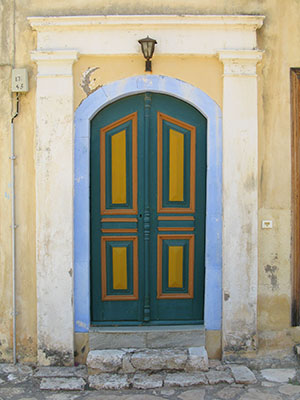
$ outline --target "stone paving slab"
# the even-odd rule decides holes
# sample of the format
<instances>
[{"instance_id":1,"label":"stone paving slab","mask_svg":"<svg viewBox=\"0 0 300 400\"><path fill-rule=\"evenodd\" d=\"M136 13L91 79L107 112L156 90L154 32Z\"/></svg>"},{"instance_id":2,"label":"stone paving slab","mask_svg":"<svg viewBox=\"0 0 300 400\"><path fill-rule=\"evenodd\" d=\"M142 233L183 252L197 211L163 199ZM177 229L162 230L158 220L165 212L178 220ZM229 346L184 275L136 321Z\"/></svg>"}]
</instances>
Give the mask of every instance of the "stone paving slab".
<instances>
[{"instance_id":1,"label":"stone paving slab","mask_svg":"<svg viewBox=\"0 0 300 400\"><path fill-rule=\"evenodd\" d=\"M282 383L286 383L295 378L296 374L296 370L294 369L262 369L261 372L262 377L268 381Z\"/></svg>"},{"instance_id":2,"label":"stone paving slab","mask_svg":"<svg viewBox=\"0 0 300 400\"><path fill-rule=\"evenodd\" d=\"M113 389L115 390L129 388L130 384L126 375L112 374L102 374L98 375L95 375L89 376L88 381L90 388L95 389Z\"/></svg>"},{"instance_id":3,"label":"stone paving slab","mask_svg":"<svg viewBox=\"0 0 300 400\"><path fill-rule=\"evenodd\" d=\"M263 392L258 389L255 389L251 388L246 392L248 393L242 394L242 395L239 400L283 400L283 399L279 394L273 393L269 393Z\"/></svg>"},{"instance_id":4,"label":"stone paving slab","mask_svg":"<svg viewBox=\"0 0 300 400\"><path fill-rule=\"evenodd\" d=\"M236 383L247 384L252 384L256 383L256 378L252 371L248 368L246 366L242 366L239 365L235 366L230 366L231 371L233 375L233 377Z\"/></svg>"},{"instance_id":5,"label":"stone paving slab","mask_svg":"<svg viewBox=\"0 0 300 400\"><path fill-rule=\"evenodd\" d=\"M283 385L278 388L278 391L282 394L289 396L294 396L292 395L300 394L300 387L299 385L285 384L287 385Z\"/></svg>"},{"instance_id":6,"label":"stone paving slab","mask_svg":"<svg viewBox=\"0 0 300 400\"><path fill-rule=\"evenodd\" d=\"M47 392L43 392L44 395L46 400L80 400L85 398L85 393L87 392L71 392L65 393L67 392L54 393L48 394Z\"/></svg>"},{"instance_id":7,"label":"stone paving slab","mask_svg":"<svg viewBox=\"0 0 300 400\"><path fill-rule=\"evenodd\" d=\"M33 368L30 366L22 364L12 365L14 364L0 364L0 373L15 373L21 375L31 375L33 371Z\"/></svg>"},{"instance_id":8,"label":"stone paving slab","mask_svg":"<svg viewBox=\"0 0 300 400\"><path fill-rule=\"evenodd\" d=\"M234 380L232 376L228 373L224 371L216 371L212 370L207 373L206 374L209 384L213 385L221 383L227 383L229 384L234 383Z\"/></svg>"},{"instance_id":9,"label":"stone paving slab","mask_svg":"<svg viewBox=\"0 0 300 400\"><path fill-rule=\"evenodd\" d=\"M203 384L207 384L208 382L206 377L204 373L174 373L170 374L167 374L167 375L164 381L165 386L177 386L184 387Z\"/></svg>"},{"instance_id":10,"label":"stone paving slab","mask_svg":"<svg viewBox=\"0 0 300 400\"><path fill-rule=\"evenodd\" d=\"M130 381L133 387L137 389L149 389L158 388L163 386L163 376L160 374L153 374L149 375L144 373L136 373Z\"/></svg>"},{"instance_id":11,"label":"stone paving slab","mask_svg":"<svg viewBox=\"0 0 300 400\"><path fill-rule=\"evenodd\" d=\"M205 398L205 390L203 389L196 389L194 390L190 390L186 391L179 395L178 396L179 399L184 400L204 400Z\"/></svg>"},{"instance_id":12,"label":"stone paving slab","mask_svg":"<svg viewBox=\"0 0 300 400\"><path fill-rule=\"evenodd\" d=\"M229 400L236 398L244 390L241 388L231 387L229 386L226 387L217 392L218 399Z\"/></svg>"},{"instance_id":13,"label":"stone paving slab","mask_svg":"<svg viewBox=\"0 0 300 400\"><path fill-rule=\"evenodd\" d=\"M80 366L76 367L39 367L34 373L34 377L39 378L43 378L43 377L47 378L54 377L80 377L85 378L87 375L87 368L84 366Z\"/></svg>"},{"instance_id":14,"label":"stone paving slab","mask_svg":"<svg viewBox=\"0 0 300 400\"><path fill-rule=\"evenodd\" d=\"M84 390L86 383L84 379L80 378L72 377L68 377L70 378L42 378L40 386L41 391L42 390L62 390L73 391Z\"/></svg>"}]
</instances>

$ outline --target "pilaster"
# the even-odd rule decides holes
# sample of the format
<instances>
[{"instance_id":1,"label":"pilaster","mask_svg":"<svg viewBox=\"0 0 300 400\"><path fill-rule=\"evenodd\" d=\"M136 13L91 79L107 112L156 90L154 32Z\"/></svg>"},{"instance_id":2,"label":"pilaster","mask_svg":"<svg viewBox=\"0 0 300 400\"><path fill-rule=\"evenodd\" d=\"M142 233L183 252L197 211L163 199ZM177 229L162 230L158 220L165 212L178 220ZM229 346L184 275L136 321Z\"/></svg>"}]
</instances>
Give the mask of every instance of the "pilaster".
<instances>
[{"instance_id":1,"label":"pilaster","mask_svg":"<svg viewBox=\"0 0 300 400\"><path fill-rule=\"evenodd\" d=\"M238 51L219 51L219 57L224 65L223 88L223 352L225 357L233 353L255 351L257 343L257 274L258 260L257 255L258 241L258 146L257 93L257 84L256 65L262 56L261 51L251 50L242 50Z\"/></svg>"},{"instance_id":2,"label":"pilaster","mask_svg":"<svg viewBox=\"0 0 300 400\"><path fill-rule=\"evenodd\" d=\"M32 53L32 59L36 62L38 67L36 101L36 202L36 257L37 279L37 318L38 340L38 361L40 365L58 364L67 365L73 364L74 347L73 278L73 136L73 81L72 66L77 57L77 51L38 51Z\"/></svg>"}]
</instances>

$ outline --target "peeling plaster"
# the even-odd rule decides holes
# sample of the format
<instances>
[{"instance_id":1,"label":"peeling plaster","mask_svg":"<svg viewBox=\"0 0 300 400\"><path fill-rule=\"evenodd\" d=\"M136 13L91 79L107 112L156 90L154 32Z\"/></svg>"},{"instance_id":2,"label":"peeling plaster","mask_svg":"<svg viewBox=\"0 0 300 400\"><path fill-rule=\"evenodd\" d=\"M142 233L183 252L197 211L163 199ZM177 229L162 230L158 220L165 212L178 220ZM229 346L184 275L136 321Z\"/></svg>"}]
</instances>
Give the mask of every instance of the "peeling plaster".
<instances>
[{"instance_id":1,"label":"peeling plaster","mask_svg":"<svg viewBox=\"0 0 300 400\"><path fill-rule=\"evenodd\" d=\"M58 349L56 350L52 349L48 349L48 347L46 346L41 346L38 351L40 364L47 366L47 365L51 365L64 366L73 365L73 354L72 354L68 351Z\"/></svg>"},{"instance_id":2,"label":"peeling plaster","mask_svg":"<svg viewBox=\"0 0 300 400\"><path fill-rule=\"evenodd\" d=\"M102 86L96 84L97 78L98 77L92 77L93 73L99 69L99 67L89 67L87 70L82 73L81 82L80 80L80 85L83 90L87 96L97 89L98 88Z\"/></svg>"},{"instance_id":3,"label":"peeling plaster","mask_svg":"<svg viewBox=\"0 0 300 400\"><path fill-rule=\"evenodd\" d=\"M278 279L277 275L278 267L275 265L266 265L264 268L267 275L270 280L271 285L272 287L272 291L279 289Z\"/></svg>"},{"instance_id":4,"label":"peeling plaster","mask_svg":"<svg viewBox=\"0 0 300 400\"><path fill-rule=\"evenodd\" d=\"M224 301L228 301L230 298L230 294L228 292L224 292Z\"/></svg>"},{"instance_id":5,"label":"peeling plaster","mask_svg":"<svg viewBox=\"0 0 300 400\"><path fill-rule=\"evenodd\" d=\"M89 329L89 325L84 322L77 320L76 322L76 326L83 328L87 330Z\"/></svg>"},{"instance_id":6,"label":"peeling plaster","mask_svg":"<svg viewBox=\"0 0 300 400\"><path fill-rule=\"evenodd\" d=\"M237 336L233 334L227 334L227 343L224 348L224 352L227 353L237 353L251 351L256 350L257 346L257 339L256 332L251 333L253 334L246 334ZM227 355L226 359L231 356Z\"/></svg>"}]
</instances>

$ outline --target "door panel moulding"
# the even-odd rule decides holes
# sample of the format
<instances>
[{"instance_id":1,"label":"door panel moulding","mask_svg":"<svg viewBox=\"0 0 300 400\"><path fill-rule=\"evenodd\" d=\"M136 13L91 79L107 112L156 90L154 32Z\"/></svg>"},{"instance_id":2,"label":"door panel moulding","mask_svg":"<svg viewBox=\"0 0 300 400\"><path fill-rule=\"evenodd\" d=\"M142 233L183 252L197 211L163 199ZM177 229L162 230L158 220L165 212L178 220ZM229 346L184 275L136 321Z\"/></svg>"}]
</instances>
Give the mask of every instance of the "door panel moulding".
<instances>
[{"instance_id":1,"label":"door panel moulding","mask_svg":"<svg viewBox=\"0 0 300 400\"><path fill-rule=\"evenodd\" d=\"M49 350L66 355L71 362L74 350L74 319L76 332L89 331L89 161L89 124L94 115L105 106L122 97L147 91L171 95L191 104L208 119L207 214L205 320L206 329L220 331L222 321L223 349L238 348L255 349L257 302L257 88L256 65L262 58L262 52L256 49L256 32L263 24L264 16L234 15L205 16L199 15L176 16L172 15L124 16L84 16L28 17L32 29L37 31L37 49L31 54L38 67L36 99L36 189L37 243L38 343L40 364L50 363L46 356ZM179 80L159 75L143 75L129 78L103 86L83 101L74 114L72 107L74 99L73 64L82 55L130 55L141 56L137 40L147 35L155 37L158 43L156 54L190 55L219 57L224 66L223 85L223 119L220 109L212 99L199 89ZM244 186L250 170L254 186L245 194ZM73 290L72 271L75 277L74 310L72 304ZM75 131L75 162L72 156L74 127ZM50 238L51 253L43 252ZM57 165L61 166L62 174L57 182ZM49 213L49 205L55 201L55 211ZM60 311L54 316L49 312L49 307ZM53 131L58 138L53 143L50 139ZM251 232L242 228L251 223ZM250 254L245 246L245 242L250 244ZM50 265L46 274L43 265ZM61 221L62 215L65 223L62 230ZM52 158L47 154L50 145ZM222 304L222 285L225 296ZM243 205L238 202L238 198L243 198ZM58 275L68 278L57 280ZM45 182L52 182L46 189ZM48 287L56 287L50 293ZM61 155L67 153L63 160Z\"/></svg>"}]
</instances>

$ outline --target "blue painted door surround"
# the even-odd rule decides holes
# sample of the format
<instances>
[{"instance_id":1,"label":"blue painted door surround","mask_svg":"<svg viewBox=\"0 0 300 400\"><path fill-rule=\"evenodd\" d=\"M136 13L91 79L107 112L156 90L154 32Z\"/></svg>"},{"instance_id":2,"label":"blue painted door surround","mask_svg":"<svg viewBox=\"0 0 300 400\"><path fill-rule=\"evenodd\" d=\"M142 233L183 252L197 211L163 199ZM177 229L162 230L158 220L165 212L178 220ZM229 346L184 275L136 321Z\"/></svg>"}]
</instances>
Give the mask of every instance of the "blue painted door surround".
<instances>
[{"instance_id":1,"label":"blue painted door surround","mask_svg":"<svg viewBox=\"0 0 300 400\"><path fill-rule=\"evenodd\" d=\"M148 91L155 93L162 93L174 96L192 105L206 117L208 123L207 128L207 192L205 268L205 304L204 323L207 330L220 330L222 317L222 116L220 108L208 95L198 88L180 80L164 76L148 74L128 78L105 85L97 90L83 101L75 112L75 137L74 160L75 164L74 177L74 314L75 332L88 332L91 323L90 312L90 215L89 198L90 184L89 165L90 121L100 110L114 101L123 97Z\"/></svg>"},{"instance_id":2,"label":"blue painted door surround","mask_svg":"<svg viewBox=\"0 0 300 400\"><path fill-rule=\"evenodd\" d=\"M92 323L98 325L166 324L203 323L204 269L206 190L206 118L190 105L170 96L147 92L119 100L100 111L91 122L90 168L91 196L91 249Z\"/></svg>"}]
</instances>

